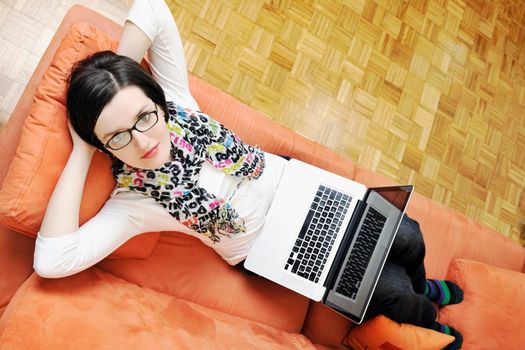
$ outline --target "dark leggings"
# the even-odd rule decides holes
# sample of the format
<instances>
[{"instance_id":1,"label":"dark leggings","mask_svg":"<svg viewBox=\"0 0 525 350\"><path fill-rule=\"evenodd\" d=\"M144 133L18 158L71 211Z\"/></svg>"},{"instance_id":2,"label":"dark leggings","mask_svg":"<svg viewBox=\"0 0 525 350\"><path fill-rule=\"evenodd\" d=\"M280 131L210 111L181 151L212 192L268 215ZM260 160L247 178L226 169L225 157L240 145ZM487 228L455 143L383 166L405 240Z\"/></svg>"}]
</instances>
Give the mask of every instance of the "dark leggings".
<instances>
[{"instance_id":1,"label":"dark leggings","mask_svg":"<svg viewBox=\"0 0 525 350\"><path fill-rule=\"evenodd\" d=\"M365 316L365 320L381 314L400 323L408 323L427 328L431 327L436 317L436 310L428 298L424 296L426 275L424 266L425 246L419 224L414 220L405 215L396 236Z\"/></svg>"}]
</instances>

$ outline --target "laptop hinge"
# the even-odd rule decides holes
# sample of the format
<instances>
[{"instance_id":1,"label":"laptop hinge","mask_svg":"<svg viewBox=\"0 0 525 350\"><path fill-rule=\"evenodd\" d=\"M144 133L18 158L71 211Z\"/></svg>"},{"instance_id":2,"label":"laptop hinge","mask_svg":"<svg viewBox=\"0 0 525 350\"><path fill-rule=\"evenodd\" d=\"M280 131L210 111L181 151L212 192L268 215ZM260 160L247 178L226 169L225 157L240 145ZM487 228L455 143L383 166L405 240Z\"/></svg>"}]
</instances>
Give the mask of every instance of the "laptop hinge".
<instances>
[{"instance_id":1,"label":"laptop hinge","mask_svg":"<svg viewBox=\"0 0 525 350\"><path fill-rule=\"evenodd\" d=\"M326 289L326 291L323 300L325 299L329 291L332 287L337 277L337 273L340 269L347 254L346 254L355 235L356 229L359 223L359 221L367 205L364 200L358 200L354 212L348 225L345 231L344 235L333 262L327 277L323 285Z\"/></svg>"}]
</instances>

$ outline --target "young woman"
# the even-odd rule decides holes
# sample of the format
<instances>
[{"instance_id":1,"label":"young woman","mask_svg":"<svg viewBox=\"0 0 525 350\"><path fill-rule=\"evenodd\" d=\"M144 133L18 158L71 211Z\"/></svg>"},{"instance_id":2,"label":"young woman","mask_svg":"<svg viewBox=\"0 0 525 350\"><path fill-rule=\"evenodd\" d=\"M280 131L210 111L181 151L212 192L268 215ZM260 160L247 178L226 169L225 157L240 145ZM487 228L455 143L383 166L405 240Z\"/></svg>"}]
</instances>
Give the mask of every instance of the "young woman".
<instances>
[{"instance_id":1,"label":"young woman","mask_svg":"<svg viewBox=\"0 0 525 350\"><path fill-rule=\"evenodd\" d=\"M133 236L150 231L179 231L196 237L212 248L229 264L240 266L262 226L287 159L265 152L244 142L232 132L200 111L188 88L188 80L181 39L168 7L162 0L141 0L134 3L129 13L117 52L99 52L79 62L73 67L69 81L67 101L73 150L50 200L36 243L34 267L39 276L54 278L71 275L96 264ZM437 313L431 301L443 305L461 302L462 290L451 282L426 280L424 265L425 248L419 225L405 215L367 313L367 319L382 313L394 320L430 328L456 336L456 341L448 348L459 348L462 336L455 330L435 322ZM79 228L78 217L83 187L92 156L97 149L111 156L117 186L104 206L97 215ZM152 77L138 64L149 49Z\"/></svg>"}]
</instances>

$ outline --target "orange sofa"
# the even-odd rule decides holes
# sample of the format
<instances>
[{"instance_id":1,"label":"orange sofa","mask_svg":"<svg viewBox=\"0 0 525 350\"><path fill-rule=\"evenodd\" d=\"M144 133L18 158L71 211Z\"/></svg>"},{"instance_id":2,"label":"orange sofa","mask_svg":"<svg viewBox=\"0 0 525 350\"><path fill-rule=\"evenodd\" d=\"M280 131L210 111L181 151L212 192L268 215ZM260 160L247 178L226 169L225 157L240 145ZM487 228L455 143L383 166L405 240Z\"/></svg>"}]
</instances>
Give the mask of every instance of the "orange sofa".
<instances>
[{"instance_id":1,"label":"orange sofa","mask_svg":"<svg viewBox=\"0 0 525 350\"><path fill-rule=\"evenodd\" d=\"M223 262L214 252L191 237L174 232L146 233L130 240L110 256L92 267L76 275L59 279L44 279L33 271L34 238L51 192L71 149L65 118L63 76L54 85L44 82L50 75L63 74L69 63L56 54L72 48L77 56L87 53L78 48L91 45L114 48L121 31L119 25L84 7L74 6L66 16L33 75L0 138L1 157L0 162L0 349L209 349L329 349L334 348L405 349L436 349L448 343L446 337L434 342L441 334L411 326L396 324L381 316L357 327L344 318L321 305L257 276L249 276ZM481 225L416 193L407 213L420 222L427 247L426 265L429 277L453 279L465 289L465 300L460 304L442 308L439 318L464 334L464 349L525 349L525 341L519 316L525 315L525 248ZM303 138L194 76L190 76L190 87L202 110L233 130L248 143L255 144L272 153L288 155L361 182L369 186L391 184L390 180L360 167L323 146ZM109 161L96 152L85 188L80 219L83 223L96 213L112 189Z\"/></svg>"}]
</instances>

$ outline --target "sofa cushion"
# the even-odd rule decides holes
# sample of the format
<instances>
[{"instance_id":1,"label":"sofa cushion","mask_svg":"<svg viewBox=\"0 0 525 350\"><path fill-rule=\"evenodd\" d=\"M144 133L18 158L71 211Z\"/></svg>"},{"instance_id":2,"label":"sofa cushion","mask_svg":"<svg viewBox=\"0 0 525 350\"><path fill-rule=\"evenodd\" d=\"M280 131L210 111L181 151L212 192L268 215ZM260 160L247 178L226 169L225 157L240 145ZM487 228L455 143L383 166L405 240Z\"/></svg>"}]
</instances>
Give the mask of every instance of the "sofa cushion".
<instances>
[{"instance_id":1,"label":"sofa cushion","mask_svg":"<svg viewBox=\"0 0 525 350\"><path fill-rule=\"evenodd\" d=\"M139 349L157 348L162 349L204 349L210 347L228 349L316 349L314 345L303 335L290 333L191 303L127 282L97 268L91 268L76 275L60 279L43 279L34 274L21 286L0 321L0 343L3 349Z\"/></svg>"},{"instance_id":2,"label":"sofa cushion","mask_svg":"<svg viewBox=\"0 0 525 350\"><path fill-rule=\"evenodd\" d=\"M116 259L102 261L97 266L114 275L139 285L216 310L268 325L278 329L290 332L301 332L310 300L288 289L259 276L250 276L224 262L221 257L194 237L176 232L163 232L154 250L147 259ZM314 339L318 343L325 343ZM341 341L342 335L337 341Z\"/></svg>"},{"instance_id":3,"label":"sofa cushion","mask_svg":"<svg viewBox=\"0 0 525 350\"><path fill-rule=\"evenodd\" d=\"M464 348L481 350L486 349L525 349L525 333L521 331L523 327L523 315L525 315L525 274L500 268L483 263L465 259L454 259L450 265L447 278L460 285L464 292L464 299L461 303L445 307L440 311L439 318L440 322L449 324L462 333L464 339L463 344Z\"/></svg>"},{"instance_id":4,"label":"sofa cushion","mask_svg":"<svg viewBox=\"0 0 525 350\"><path fill-rule=\"evenodd\" d=\"M393 349L416 350L438 350L443 348L454 340L454 337L431 330L407 324L401 324L391 320L383 315L381 315L367 321L361 325L353 328L343 342L356 350Z\"/></svg>"},{"instance_id":5,"label":"sofa cushion","mask_svg":"<svg viewBox=\"0 0 525 350\"><path fill-rule=\"evenodd\" d=\"M33 272L33 264L34 240L24 235L15 234L10 230L4 226L0 225L0 314L0 318L13 295L19 287Z\"/></svg>"},{"instance_id":6,"label":"sofa cushion","mask_svg":"<svg viewBox=\"0 0 525 350\"><path fill-rule=\"evenodd\" d=\"M72 144L68 129L65 103L67 74L73 63L93 52L109 49L116 49L117 44L106 35L94 27L83 23L79 23L72 26L58 48L51 64L45 73L37 89L33 103L25 120L17 151L0 191L0 219L2 223L16 231L33 237L37 234L43 218L48 201L71 152ZM96 214L104 204L115 185L110 169L111 163L107 156L99 152L95 152L86 181L80 211L80 224L84 223ZM147 233L133 238L113 253L110 257L147 257L159 238L159 233Z\"/></svg>"}]
</instances>

